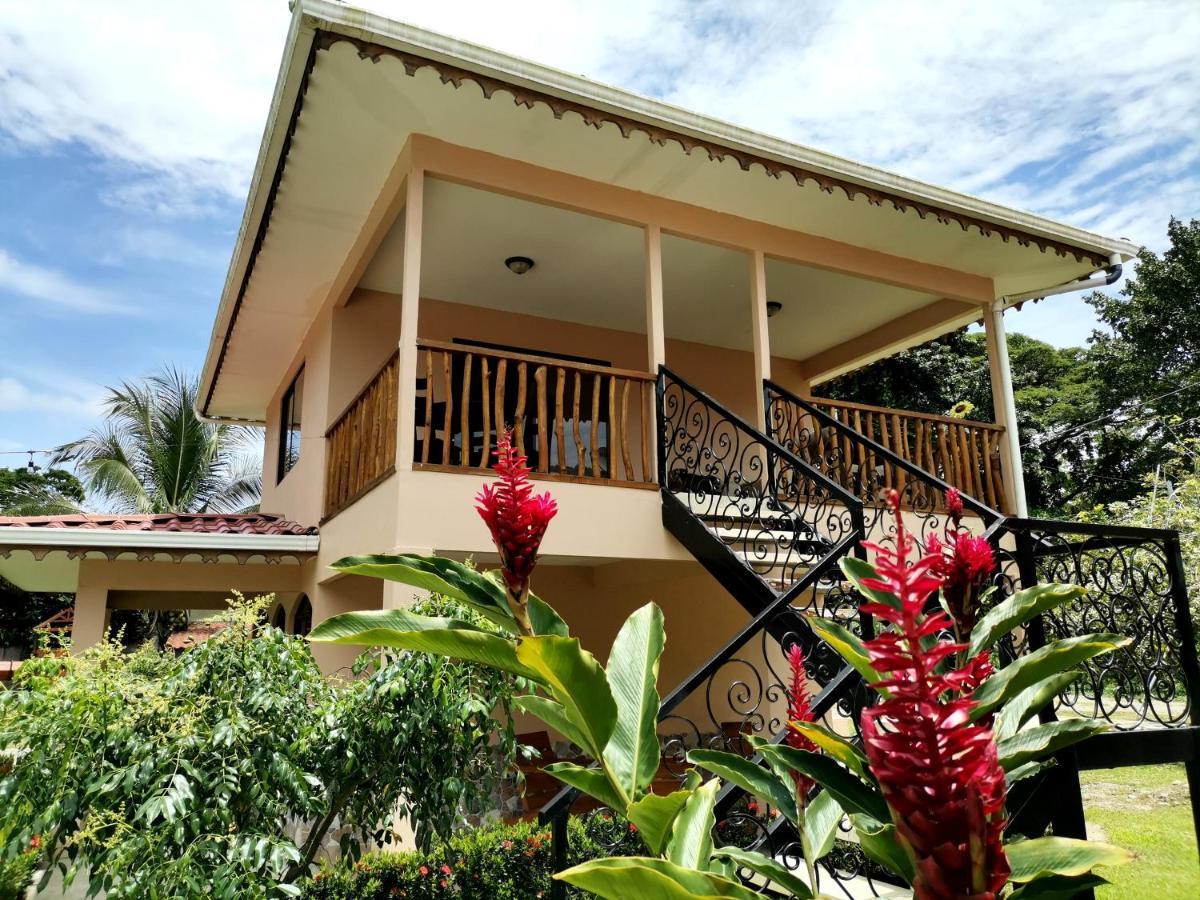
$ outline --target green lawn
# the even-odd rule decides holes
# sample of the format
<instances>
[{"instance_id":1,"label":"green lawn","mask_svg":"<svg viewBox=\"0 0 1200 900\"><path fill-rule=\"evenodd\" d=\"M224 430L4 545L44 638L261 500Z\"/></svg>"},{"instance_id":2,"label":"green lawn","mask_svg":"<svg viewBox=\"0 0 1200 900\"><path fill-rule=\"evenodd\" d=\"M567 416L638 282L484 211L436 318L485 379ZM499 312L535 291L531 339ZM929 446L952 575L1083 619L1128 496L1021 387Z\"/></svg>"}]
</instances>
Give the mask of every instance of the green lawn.
<instances>
[{"instance_id":1,"label":"green lawn","mask_svg":"<svg viewBox=\"0 0 1200 900\"><path fill-rule=\"evenodd\" d=\"M1131 850L1137 856L1133 864L1099 871L1113 884L1097 891L1098 900L1193 900L1200 895L1200 863L1189 804L1185 772L1182 764L1082 772L1086 812L1090 835Z\"/></svg>"}]
</instances>

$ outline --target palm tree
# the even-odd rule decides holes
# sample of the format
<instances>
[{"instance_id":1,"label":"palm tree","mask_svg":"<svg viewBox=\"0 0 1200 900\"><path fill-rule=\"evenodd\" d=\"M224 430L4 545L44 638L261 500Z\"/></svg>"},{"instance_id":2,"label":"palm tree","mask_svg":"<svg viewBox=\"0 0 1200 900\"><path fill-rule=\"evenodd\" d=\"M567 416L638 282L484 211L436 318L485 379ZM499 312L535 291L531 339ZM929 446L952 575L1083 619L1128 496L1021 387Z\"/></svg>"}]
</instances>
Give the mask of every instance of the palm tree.
<instances>
[{"instance_id":1,"label":"palm tree","mask_svg":"<svg viewBox=\"0 0 1200 900\"><path fill-rule=\"evenodd\" d=\"M261 463L249 452L258 434L254 428L211 423L200 419L195 410L199 380L170 367L135 384L124 383L119 388L109 388L104 422L84 437L55 449L54 462L73 462L90 494L116 513L189 513L246 511L256 507L261 494Z\"/></svg>"}]
</instances>

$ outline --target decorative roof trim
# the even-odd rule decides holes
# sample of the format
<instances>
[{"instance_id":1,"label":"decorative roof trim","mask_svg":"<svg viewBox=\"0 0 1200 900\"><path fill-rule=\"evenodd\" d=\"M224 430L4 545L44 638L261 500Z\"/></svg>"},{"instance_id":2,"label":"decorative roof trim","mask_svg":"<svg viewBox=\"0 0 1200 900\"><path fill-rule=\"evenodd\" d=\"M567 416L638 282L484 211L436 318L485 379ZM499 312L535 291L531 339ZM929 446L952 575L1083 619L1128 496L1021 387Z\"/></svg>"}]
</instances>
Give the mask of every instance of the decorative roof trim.
<instances>
[{"instance_id":1,"label":"decorative roof trim","mask_svg":"<svg viewBox=\"0 0 1200 900\"><path fill-rule=\"evenodd\" d=\"M1069 244L912 199L901 195L863 186L854 182L730 147L560 97L349 35L323 30L317 33L314 43L315 49L326 50L343 40L355 47L360 58L376 62L385 56L393 57L402 63L408 76L413 77L422 68L432 68L443 83L459 88L464 81L473 81L489 100L500 90L511 94L515 106L531 109L538 103L545 105L558 120L568 112L576 113L585 124L598 130L605 124L615 125L628 140L636 130L642 132L651 143L661 147L670 142L676 143L689 155L699 148L711 161L735 160L744 172L757 164L771 177L791 176L799 187L811 180L823 193L832 194L839 188L851 202L861 195L873 206L888 204L901 213L913 210L923 220L931 216L941 224L957 223L964 232L974 226L984 238L997 234L1005 244L1014 239L1020 246L1037 246L1043 253L1051 250L1061 257L1074 257L1078 262L1095 264L1100 269L1108 264L1107 257Z\"/></svg>"}]
</instances>

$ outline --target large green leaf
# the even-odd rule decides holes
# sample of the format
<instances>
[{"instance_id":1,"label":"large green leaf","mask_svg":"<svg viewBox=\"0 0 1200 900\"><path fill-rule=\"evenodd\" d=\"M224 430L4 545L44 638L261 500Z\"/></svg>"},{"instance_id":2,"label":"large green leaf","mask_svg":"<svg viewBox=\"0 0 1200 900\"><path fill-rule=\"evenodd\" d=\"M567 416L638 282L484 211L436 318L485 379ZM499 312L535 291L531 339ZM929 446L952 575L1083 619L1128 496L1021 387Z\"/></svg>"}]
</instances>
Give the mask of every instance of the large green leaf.
<instances>
[{"instance_id":1,"label":"large green leaf","mask_svg":"<svg viewBox=\"0 0 1200 900\"><path fill-rule=\"evenodd\" d=\"M754 851L741 849L733 846L725 846L714 851L714 857L731 860L736 866L753 871L786 890L797 900L809 900L814 896L809 886L794 873L776 861Z\"/></svg>"},{"instance_id":2,"label":"large green leaf","mask_svg":"<svg viewBox=\"0 0 1200 900\"><path fill-rule=\"evenodd\" d=\"M992 608L981 618L971 632L968 655L972 657L992 646L1005 635L1041 613L1084 596L1087 592L1083 587L1066 584L1040 584L1017 592Z\"/></svg>"},{"instance_id":3,"label":"large green leaf","mask_svg":"<svg viewBox=\"0 0 1200 900\"><path fill-rule=\"evenodd\" d=\"M1116 634L1089 634L1061 640L1046 645L1031 653L1016 660L985 681L972 695L977 704L971 711L971 720L975 721L1042 680L1066 670L1088 659L1127 645L1131 640Z\"/></svg>"},{"instance_id":4,"label":"large green leaf","mask_svg":"<svg viewBox=\"0 0 1200 900\"><path fill-rule=\"evenodd\" d=\"M617 711L603 670L592 655L581 648L578 639L555 636L518 637L515 654L519 663L533 672L538 680L547 686L551 694L563 707L564 713L582 740L581 748L595 759L600 760L615 726ZM620 807L626 807L630 797Z\"/></svg>"},{"instance_id":5,"label":"large green leaf","mask_svg":"<svg viewBox=\"0 0 1200 900\"><path fill-rule=\"evenodd\" d=\"M557 762L544 767L544 771L566 784L579 790L598 800L620 815L624 815L626 804L623 798L618 795L603 770L596 768L588 768L567 762Z\"/></svg>"},{"instance_id":6,"label":"large green leaf","mask_svg":"<svg viewBox=\"0 0 1200 900\"><path fill-rule=\"evenodd\" d=\"M764 745L758 750L777 770L781 766L798 771L808 776L832 795L847 813L864 813L882 821L890 820L890 814L882 795L876 788L865 783L832 758L808 751L780 745Z\"/></svg>"},{"instance_id":7,"label":"large green leaf","mask_svg":"<svg viewBox=\"0 0 1200 900\"><path fill-rule=\"evenodd\" d=\"M814 632L831 647L871 685L883 680L881 674L872 667L867 650L858 636L839 624L816 615L807 615L806 620Z\"/></svg>"},{"instance_id":8,"label":"large green leaf","mask_svg":"<svg viewBox=\"0 0 1200 900\"><path fill-rule=\"evenodd\" d=\"M553 877L609 900L725 900L761 900L761 896L736 882L714 873L682 867L663 859L644 857L617 857L592 860L558 873Z\"/></svg>"},{"instance_id":9,"label":"large green leaf","mask_svg":"<svg viewBox=\"0 0 1200 900\"><path fill-rule=\"evenodd\" d=\"M1008 900L1073 900L1088 890L1103 886L1110 883L1105 879L1093 873L1077 876L1048 876L1020 886L1009 896Z\"/></svg>"},{"instance_id":10,"label":"large green leaf","mask_svg":"<svg viewBox=\"0 0 1200 900\"><path fill-rule=\"evenodd\" d=\"M691 792L673 822L665 853L666 858L677 865L699 869L706 868L713 849L712 833L715 827L714 809L717 791L722 787L719 779L712 779Z\"/></svg>"},{"instance_id":11,"label":"large green leaf","mask_svg":"<svg viewBox=\"0 0 1200 900\"><path fill-rule=\"evenodd\" d=\"M693 791L700 786L699 774L694 770L689 770L683 789L664 795L649 793L627 807L626 818L637 827L639 835L653 853L659 854L663 852L675 818Z\"/></svg>"},{"instance_id":12,"label":"large green leaf","mask_svg":"<svg viewBox=\"0 0 1200 900\"><path fill-rule=\"evenodd\" d=\"M734 784L778 810L794 825L798 821L792 784L782 779L775 773L739 755L723 751L698 749L688 752L688 760L726 781Z\"/></svg>"},{"instance_id":13,"label":"large green leaf","mask_svg":"<svg viewBox=\"0 0 1200 900\"><path fill-rule=\"evenodd\" d=\"M864 755L844 738L813 722L790 723L797 731L807 737L823 751L841 763L861 778L867 779L867 761Z\"/></svg>"},{"instance_id":14,"label":"large green leaf","mask_svg":"<svg viewBox=\"0 0 1200 900\"><path fill-rule=\"evenodd\" d=\"M898 598L890 592L868 587L863 584L865 579L879 579L880 577L875 567L865 560L850 556L845 556L840 561L840 567L849 580L853 583L860 594L874 602L896 608L900 605Z\"/></svg>"},{"instance_id":15,"label":"large green leaf","mask_svg":"<svg viewBox=\"0 0 1200 900\"><path fill-rule=\"evenodd\" d=\"M821 791L807 803L803 817L804 840L815 862L828 854L833 847L837 833L838 825L842 818L843 810L829 791Z\"/></svg>"},{"instance_id":16,"label":"large green leaf","mask_svg":"<svg viewBox=\"0 0 1200 900\"><path fill-rule=\"evenodd\" d=\"M1008 771L1050 755L1062 749L1108 729L1108 724L1103 721L1076 718L1051 722L1021 731L1010 737L998 742L997 748L1000 762L1004 769Z\"/></svg>"},{"instance_id":17,"label":"large green leaf","mask_svg":"<svg viewBox=\"0 0 1200 900\"><path fill-rule=\"evenodd\" d=\"M534 670L517 659L517 646L511 638L482 631L472 624L452 619L416 615L404 609L347 612L327 619L315 627L308 637L313 641L378 646L432 653L482 664L542 683L544 679Z\"/></svg>"},{"instance_id":18,"label":"large green leaf","mask_svg":"<svg viewBox=\"0 0 1200 900\"><path fill-rule=\"evenodd\" d=\"M617 710L616 726L605 750L605 760L627 796L632 799L640 796L656 775L660 760L660 743L657 732L659 701L657 686L660 660L665 642L662 611L656 604L648 603L629 616L616 636L608 661L606 676Z\"/></svg>"},{"instance_id":19,"label":"large green leaf","mask_svg":"<svg viewBox=\"0 0 1200 900\"><path fill-rule=\"evenodd\" d=\"M498 580L461 563L441 557L410 554L383 554L345 557L333 563L330 567L344 574L355 574L408 584L418 588L451 597L471 605L487 618L511 633L516 633L518 629L508 605L505 590Z\"/></svg>"},{"instance_id":20,"label":"large green leaf","mask_svg":"<svg viewBox=\"0 0 1200 900\"><path fill-rule=\"evenodd\" d=\"M1125 864L1133 859L1132 854L1122 848L1099 842L1058 837L1043 837L1019 841L1004 845L1011 869L1010 882L1023 883L1050 875L1075 876L1086 874L1096 867Z\"/></svg>"},{"instance_id":21,"label":"large green leaf","mask_svg":"<svg viewBox=\"0 0 1200 900\"><path fill-rule=\"evenodd\" d=\"M565 622L553 608L534 594L530 593L527 599L528 612L531 626L535 634L542 635L555 635L565 637L569 636L569 629Z\"/></svg>"},{"instance_id":22,"label":"large green leaf","mask_svg":"<svg viewBox=\"0 0 1200 900\"><path fill-rule=\"evenodd\" d=\"M513 698L513 705L519 710L534 716L572 742L581 749L585 746L586 740L583 735L568 717L562 704L555 700L538 695L521 695Z\"/></svg>"},{"instance_id":23,"label":"large green leaf","mask_svg":"<svg viewBox=\"0 0 1200 900\"><path fill-rule=\"evenodd\" d=\"M895 825L890 822L884 823L869 815L856 814L849 817L858 837L860 846L865 854L875 862L904 879L910 885L914 876L913 859L897 840Z\"/></svg>"},{"instance_id":24,"label":"large green leaf","mask_svg":"<svg viewBox=\"0 0 1200 900\"><path fill-rule=\"evenodd\" d=\"M1045 771L1054 767L1058 762L1053 758L1034 762L1029 762L1006 771L1006 783L1010 786L1022 780L1036 776Z\"/></svg>"},{"instance_id":25,"label":"large green leaf","mask_svg":"<svg viewBox=\"0 0 1200 900\"><path fill-rule=\"evenodd\" d=\"M993 731L998 741L1010 737L1017 732L1027 720L1038 713L1055 697L1075 680L1080 674L1078 670L1069 670L1051 676L1024 690L1006 702L996 716Z\"/></svg>"}]
</instances>

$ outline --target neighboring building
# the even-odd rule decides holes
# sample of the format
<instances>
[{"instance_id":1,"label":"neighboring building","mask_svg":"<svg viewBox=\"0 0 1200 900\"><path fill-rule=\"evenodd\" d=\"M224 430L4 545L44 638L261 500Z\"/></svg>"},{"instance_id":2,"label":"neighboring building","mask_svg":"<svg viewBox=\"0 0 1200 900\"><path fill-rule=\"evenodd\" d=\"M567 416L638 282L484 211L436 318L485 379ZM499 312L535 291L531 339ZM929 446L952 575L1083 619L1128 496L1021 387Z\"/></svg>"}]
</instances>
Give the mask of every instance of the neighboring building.
<instances>
[{"instance_id":1,"label":"neighboring building","mask_svg":"<svg viewBox=\"0 0 1200 900\"><path fill-rule=\"evenodd\" d=\"M775 494L796 497L797 473L780 474L778 453L754 432L768 426L819 471L871 504L884 484L909 485L909 506L937 507L929 485L827 425L795 441L814 417L777 390L764 397L765 378L802 398L823 381L982 319L986 328L1000 422L992 425L823 401L839 420L995 509L1021 514L1020 467L999 307L1111 269L1137 252L1135 246L772 138L536 64L321 0L299 0L295 10L254 177L203 369L201 415L265 427L263 508L279 516L126 517L0 522L0 574L27 589L77 591L74 640L79 648L98 640L109 610L123 606L211 608L231 589L278 593L283 626L302 630L337 612L405 604L408 588L333 573L327 565L344 555L399 550L493 560L492 545L472 506L501 426L508 424L559 503L535 584L590 645L602 649L630 610L650 598L664 606L670 636L662 684L674 685L749 618L664 518L685 506L776 591L795 581L812 559L802 547L837 538L779 513ZM345 665L350 648L319 647L323 665ZM670 438L664 448L655 399L660 389ZM839 516L827 497L823 523Z\"/></svg>"}]
</instances>

